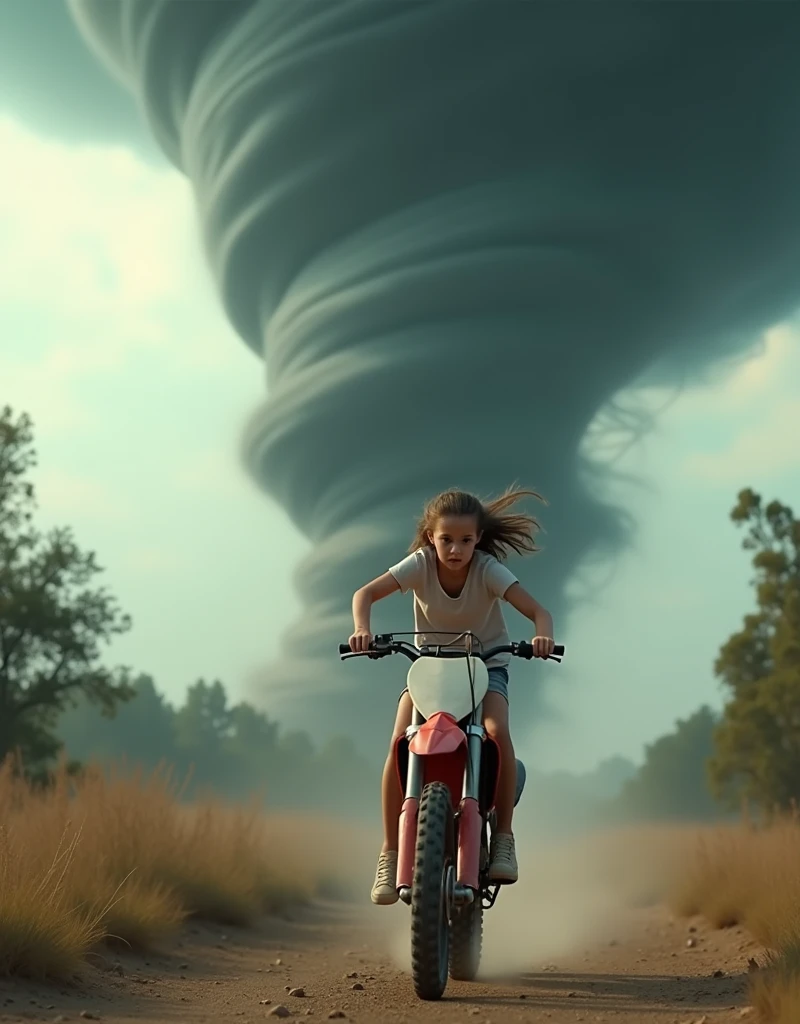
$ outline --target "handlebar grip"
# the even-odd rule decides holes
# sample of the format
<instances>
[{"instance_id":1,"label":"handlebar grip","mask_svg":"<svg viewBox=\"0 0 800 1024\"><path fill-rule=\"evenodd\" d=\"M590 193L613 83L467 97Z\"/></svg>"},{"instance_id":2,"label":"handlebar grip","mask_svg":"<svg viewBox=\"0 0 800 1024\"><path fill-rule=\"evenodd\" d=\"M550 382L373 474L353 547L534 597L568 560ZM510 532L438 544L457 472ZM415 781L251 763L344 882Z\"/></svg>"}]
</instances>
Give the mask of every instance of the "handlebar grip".
<instances>
[{"instance_id":1,"label":"handlebar grip","mask_svg":"<svg viewBox=\"0 0 800 1024\"><path fill-rule=\"evenodd\" d=\"M518 656L530 660L533 658L533 645L528 642L520 642L517 649ZM564 655L564 645L554 645L551 657L558 657Z\"/></svg>"},{"instance_id":2,"label":"handlebar grip","mask_svg":"<svg viewBox=\"0 0 800 1024\"><path fill-rule=\"evenodd\" d=\"M340 643L338 646L339 654L343 655L351 652L350 644L345 643Z\"/></svg>"}]
</instances>

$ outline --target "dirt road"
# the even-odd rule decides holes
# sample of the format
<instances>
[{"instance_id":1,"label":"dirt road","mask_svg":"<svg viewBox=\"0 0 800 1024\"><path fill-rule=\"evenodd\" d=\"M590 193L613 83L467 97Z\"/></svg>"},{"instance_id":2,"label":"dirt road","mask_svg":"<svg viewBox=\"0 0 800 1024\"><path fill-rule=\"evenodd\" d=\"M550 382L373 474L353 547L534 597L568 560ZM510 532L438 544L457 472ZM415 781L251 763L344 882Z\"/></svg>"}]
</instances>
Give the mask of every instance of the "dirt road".
<instances>
[{"instance_id":1,"label":"dirt road","mask_svg":"<svg viewBox=\"0 0 800 1024\"><path fill-rule=\"evenodd\" d=\"M409 976L402 968L409 910L403 906L374 908L323 902L293 914L293 920L267 920L256 931L191 926L159 955L138 956L122 954L92 968L75 988L47 987L5 980L0 983L0 1020L76 1021L94 1017L111 1024L124 1021L175 1022L229 1021L244 1024L283 1016L278 1007L288 1008L287 1020L327 1020L333 1013L360 1024L399 1024L404 1021L515 1022L574 1024L578 1021L623 1024L721 1024L755 1017L746 1010L747 959L760 952L739 929L716 933L699 923L676 922L661 908L621 912L610 932L553 963L531 962L521 970L503 977L490 966L478 984L451 983L441 1003L421 1003L414 998ZM488 948L508 938L500 921L500 934L487 936ZM514 932L517 961L525 933ZM304 994L289 995L289 988L301 988Z\"/></svg>"}]
</instances>

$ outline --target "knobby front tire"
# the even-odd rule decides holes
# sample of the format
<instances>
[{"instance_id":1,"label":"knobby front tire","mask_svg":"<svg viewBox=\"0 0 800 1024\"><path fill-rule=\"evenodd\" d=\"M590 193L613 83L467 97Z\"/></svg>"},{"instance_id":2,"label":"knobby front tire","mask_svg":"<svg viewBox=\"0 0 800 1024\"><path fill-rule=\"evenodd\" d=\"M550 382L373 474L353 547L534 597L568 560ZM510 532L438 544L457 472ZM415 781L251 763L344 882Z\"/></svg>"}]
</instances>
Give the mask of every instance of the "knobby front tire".
<instances>
[{"instance_id":1,"label":"knobby front tire","mask_svg":"<svg viewBox=\"0 0 800 1024\"><path fill-rule=\"evenodd\" d=\"M454 864L454 814L449 789L443 783L433 782L424 787L420 800L411 905L411 929L412 977L417 996L424 1000L439 1000L447 985L449 969L450 937L447 901L447 884L448 870Z\"/></svg>"}]
</instances>

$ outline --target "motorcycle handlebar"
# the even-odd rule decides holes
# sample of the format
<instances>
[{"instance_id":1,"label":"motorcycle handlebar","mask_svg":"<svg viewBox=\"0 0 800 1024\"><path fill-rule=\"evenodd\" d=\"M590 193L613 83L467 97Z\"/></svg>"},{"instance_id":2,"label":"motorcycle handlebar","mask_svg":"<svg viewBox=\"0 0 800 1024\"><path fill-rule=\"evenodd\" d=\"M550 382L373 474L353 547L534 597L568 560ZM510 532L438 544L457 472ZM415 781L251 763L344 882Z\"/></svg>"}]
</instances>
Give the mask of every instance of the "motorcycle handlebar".
<instances>
[{"instance_id":1,"label":"motorcycle handlebar","mask_svg":"<svg viewBox=\"0 0 800 1024\"><path fill-rule=\"evenodd\" d=\"M390 636L371 641L367 651L353 652L347 643L339 643L339 654L343 661L346 657L366 656L374 659L396 653L403 653L413 661L422 655L419 649L412 644L395 640ZM506 653L529 660L534 657L532 643L525 641L498 646L482 653L475 652L473 656L478 657L485 661L500 653ZM449 649L440 645L434 645L435 654L428 650L424 656L455 657L464 657L467 652L457 649ZM564 645L555 645L552 654L545 660L555 660L559 661L565 650Z\"/></svg>"}]
</instances>

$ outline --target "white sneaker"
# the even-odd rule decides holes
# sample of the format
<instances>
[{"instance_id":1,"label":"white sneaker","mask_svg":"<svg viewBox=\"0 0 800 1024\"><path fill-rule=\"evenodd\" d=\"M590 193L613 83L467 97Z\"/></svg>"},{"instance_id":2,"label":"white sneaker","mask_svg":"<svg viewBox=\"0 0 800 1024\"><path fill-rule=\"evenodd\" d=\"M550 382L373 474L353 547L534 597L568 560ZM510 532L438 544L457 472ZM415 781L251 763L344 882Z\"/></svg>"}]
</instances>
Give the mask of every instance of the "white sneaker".
<instances>
[{"instance_id":1,"label":"white sneaker","mask_svg":"<svg viewBox=\"0 0 800 1024\"><path fill-rule=\"evenodd\" d=\"M397 850L380 854L374 883L371 894L371 899L374 904L381 905L391 905L396 903L399 898L396 886L398 857Z\"/></svg>"},{"instance_id":2,"label":"white sneaker","mask_svg":"<svg viewBox=\"0 0 800 1024\"><path fill-rule=\"evenodd\" d=\"M489 875L489 881L509 884L518 881L518 868L515 851L515 840L512 834L497 833L492 835L490 852Z\"/></svg>"}]
</instances>

